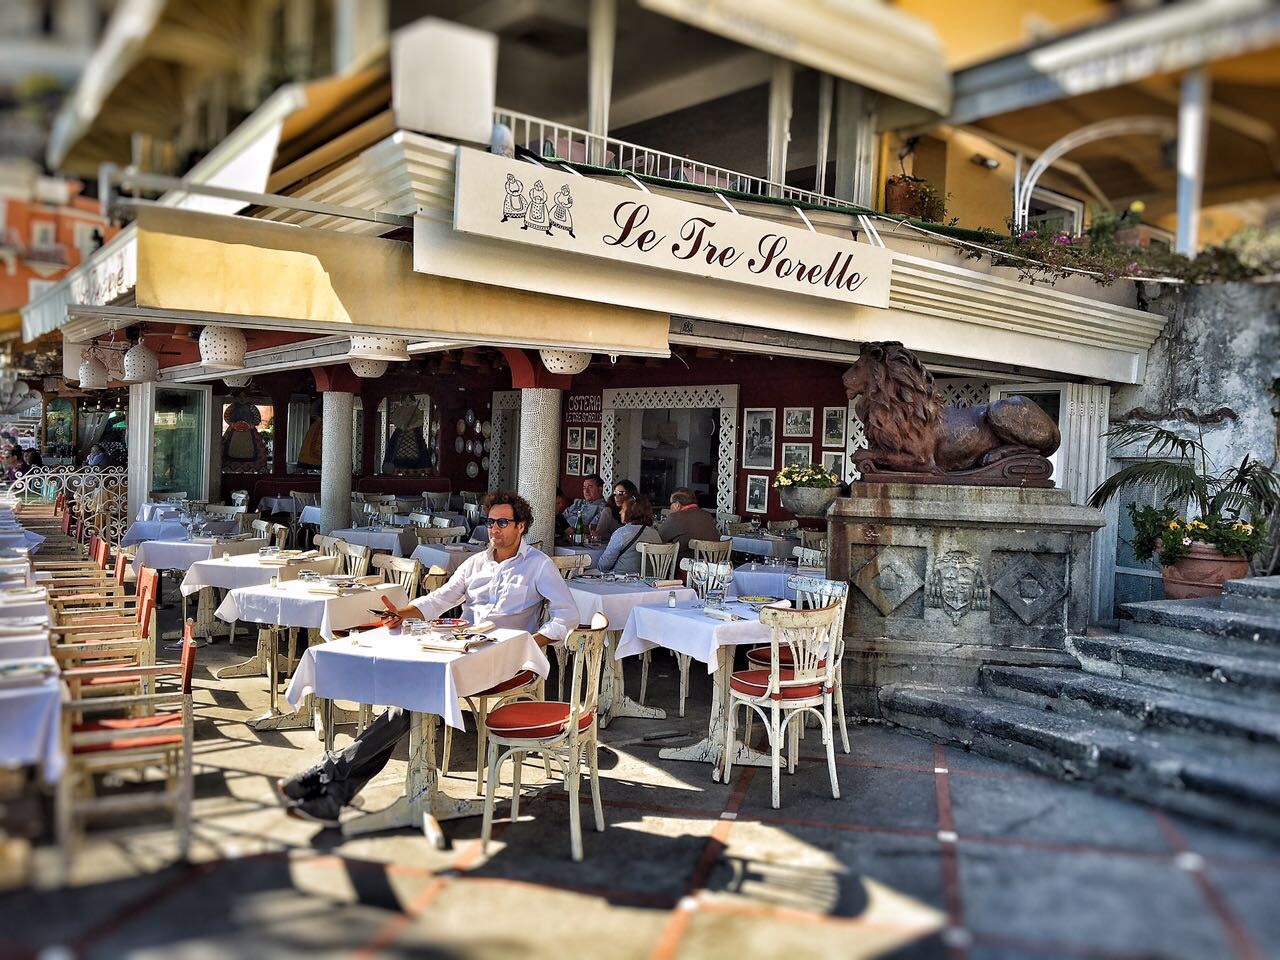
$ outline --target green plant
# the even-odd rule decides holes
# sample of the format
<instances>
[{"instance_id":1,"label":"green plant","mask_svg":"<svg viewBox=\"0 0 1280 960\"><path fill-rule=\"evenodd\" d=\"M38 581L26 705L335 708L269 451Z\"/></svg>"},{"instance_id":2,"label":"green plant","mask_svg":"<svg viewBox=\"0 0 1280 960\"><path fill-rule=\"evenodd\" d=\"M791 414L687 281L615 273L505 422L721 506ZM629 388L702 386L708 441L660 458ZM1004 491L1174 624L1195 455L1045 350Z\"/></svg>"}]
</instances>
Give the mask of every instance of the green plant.
<instances>
[{"instance_id":1,"label":"green plant","mask_svg":"<svg viewBox=\"0 0 1280 960\"><path fill-rule=\"evenodd\" d=\"M829 488L838 486L840 482L839 477L833 472L828 470L816 464L784 466L777 474L773 484L774 488L795 487Z\"/></svg>"},{"instance_id":2,"label":"green plant","mask_svg":"<svg viewBox=\"0 0 1280 960\"><path fill-rule=\"evenodd\" d=\"M943 195L928 180L905 174L891 176L886 183L886 194L895 186L900 194L903 208L898 211L928 222L939 223L946 221L947 213L947 205L951 197L950 193Z\"/></svg>"},{"instance_id":3,"label":"green plant","mask_svg":"<svg viewBox=\"0 0 1280 960\"><path fill-rule=\"evenodd\" d=\"M1153 484L1163 497L1161 507L1128 507L1136 531L1132 544L1139 559L1146 560L1158 551L1162 564L1172 564L1188 554L1193 543L1198 541L1218 547L1224 554L1249 556L1266 543L1266 522L1280 507L1280 477L1270 467L1246 455L1238 465L1219 471L1212 466L1201 435L1191 439L1151 423L1130 423L1114 428L1105 435L1124 445L1145 443L1144 459L1123 468L1098 486L1089 497L1089 506L1100 507L1123 491L1141 484ZM1182 508L1198 513L1196 518L1183 520Z\"/></svg>"}]
</instances>

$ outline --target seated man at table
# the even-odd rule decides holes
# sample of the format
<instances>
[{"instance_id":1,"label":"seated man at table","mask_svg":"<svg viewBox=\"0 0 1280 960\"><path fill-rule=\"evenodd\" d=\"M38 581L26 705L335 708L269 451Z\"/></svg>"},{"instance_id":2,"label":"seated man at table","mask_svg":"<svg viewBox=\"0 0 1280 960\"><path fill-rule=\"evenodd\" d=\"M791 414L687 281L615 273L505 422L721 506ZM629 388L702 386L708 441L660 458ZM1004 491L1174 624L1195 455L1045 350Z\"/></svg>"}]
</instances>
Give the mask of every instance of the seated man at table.
<instances>
[{"instance_id":1,"label":"seated man at table","mask_svg":"<svg viewBox=\"0 0 1280 960\"><path fill-rule=\"evenodd\" d=\"M466 559L444 585L397 612L400 619L434 619L461 602L464 616L473 623L487 622L498 628L527 630L542 647L564 640L578 625L578 608L561 574L546 553L528 548L522 538L533 520L529 504L515 492L493 492L484 502L489 548ZM318 765L287 780L276 781L278 794L291 816L336 827L340 811L385 765L409 728L409 712L391 706L343 751L328 756ZM549 607L549 620L540 622L544 600Z\"/></svg>"},{"instance_id":2,"label":"seated man at table","mask_svg":"<svg viewBox=\"0 0 1280 960\"><path fill-rule=\"evenodd\" d=\"M592 474L583 479L583 497L574 501L562 514L566 524L565 528L561 531L567 539L572 541L579 516L582 520L584 535L597 524L606 505L603 495L603 479L597 474Z\"/></svg>"},{"instance_id":3,"label":"seated man at table","mask_svg":"<svg viewBox=\"0 0 1280 960\"><path fill-rule=\"evenodd\" d=\"M694 539L716 541L722 537L714 517L699 506L695 495L689 487L678 487L673 490L670 497L670 511L667 517L657 528L663 543L680 542L678 560L690 556L689 540Z\"/></svg>"}]
</instances>

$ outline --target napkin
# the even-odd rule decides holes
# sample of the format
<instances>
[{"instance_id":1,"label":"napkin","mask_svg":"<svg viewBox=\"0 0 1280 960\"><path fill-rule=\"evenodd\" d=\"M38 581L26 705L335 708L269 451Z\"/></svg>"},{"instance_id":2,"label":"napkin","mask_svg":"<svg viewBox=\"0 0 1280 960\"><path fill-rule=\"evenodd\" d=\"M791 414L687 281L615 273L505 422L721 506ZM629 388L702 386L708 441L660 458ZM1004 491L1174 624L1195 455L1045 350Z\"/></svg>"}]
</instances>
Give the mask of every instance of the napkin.
<instances>
[{"instance_id":1,"label":"napkin","mask_svg":"<svg viewBox=\"0 0 1280 960\"><path fill-rule=\"evenodd\" d=\"M495 624L490 621L483 621L468 628L466 632L470 633L485 634L489 634L493 632L497 629Z\"/></svg>"},{"instance_id":2,"label":"napkin","mask_svg":"<svg viewBox=\"0 0 1280 960\"><path fill-rule=\"evenodd\" d=\"M437 652L465 653L484 645L488 642L486 637L466 637L460 638L452 636L428 636L422 637L419 641L419 645L423 650Z\"/></svg>"},{"instance_id":3,"label":"napkin","mask_svg":"<svg viewBox=\"0 0 1280 960\"><path fill-rule=\"evenodd\" d=\"M662 588L683 587L684 583L677 579L672 579L670 580L656 580L652 581L652 586L656 588Z\"/></svg>"},{"instance_id":4,"label":"napkin","mask_svg":"<svg viewBox=\"0 0 1280 960\"><path fill-rule=\"evenodd\" d=\"M726 621L738 621L744 618L729 610L725 610L710 608L705 608L703 611L704 615L716 619Z\"/></svg>"}]
</instances>

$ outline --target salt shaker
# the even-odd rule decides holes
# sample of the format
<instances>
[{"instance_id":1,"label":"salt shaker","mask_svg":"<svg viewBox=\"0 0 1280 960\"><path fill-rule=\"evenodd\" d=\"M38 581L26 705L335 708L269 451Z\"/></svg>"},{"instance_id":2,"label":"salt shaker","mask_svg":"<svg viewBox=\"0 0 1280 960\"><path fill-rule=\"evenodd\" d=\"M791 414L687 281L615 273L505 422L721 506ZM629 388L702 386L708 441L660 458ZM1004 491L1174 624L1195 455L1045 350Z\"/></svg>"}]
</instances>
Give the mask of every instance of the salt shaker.
<instances>
[{"instance_id":1,"label":"salt shaker","mask_svg":"<svg viewBox=\"0 0 1280 960\"><path fill-rule=\"evenodd\" d=\"M278 576L272 575L270 578L270 588L275 589L278 584Z\"/></svg>"},{"instance_id":2,"label":"salt shaker","mask_svg":"<svg viewBox=\"0 0 1280 960\"><path fill-rule=\"evenodd\" d=\"M223 561L229 562L231 556L228 550L224 550L222 556Z\"/></svg>"},{"instance_id":3,"label":"salt shaker","mask_svg":"<svg viewBox=\"0 0 1280 960\"><path fill-rule=\"evenodd\" d=\"M670 608L675 608L677 605L677 597L676 592L673 590L668 592L667 605Z\"/></svg>"}]
</instances>

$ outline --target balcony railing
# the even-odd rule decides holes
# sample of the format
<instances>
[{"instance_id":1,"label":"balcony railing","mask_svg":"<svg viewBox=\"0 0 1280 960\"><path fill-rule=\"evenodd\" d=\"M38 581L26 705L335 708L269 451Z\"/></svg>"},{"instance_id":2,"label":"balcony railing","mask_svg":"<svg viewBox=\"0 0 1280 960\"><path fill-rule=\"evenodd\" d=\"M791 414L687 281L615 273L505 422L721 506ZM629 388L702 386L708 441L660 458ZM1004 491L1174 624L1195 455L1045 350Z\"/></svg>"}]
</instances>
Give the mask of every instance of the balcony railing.
<instances>
[{"instance_id":1,"label":"balcony railing","mask_svg":"<svg viewBox=\"0 0 1280 960\"><path fill-rule=\"evenodd\" d=\"M529 150L541 157L617 169L634 174L699 185L713 189L822 206L847 206L848 201L653 149L551 121L499 108L495 113L495 122L506 125L512 132L515 145Z\"/></svg>"}]
</instances>

